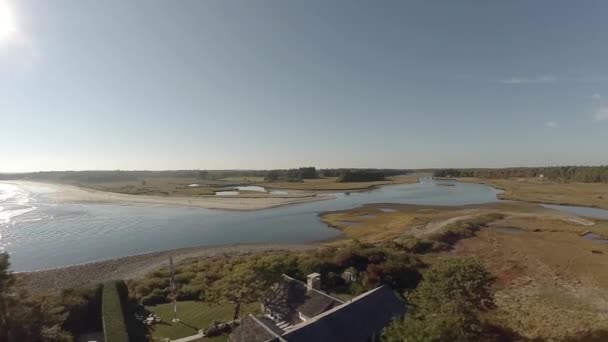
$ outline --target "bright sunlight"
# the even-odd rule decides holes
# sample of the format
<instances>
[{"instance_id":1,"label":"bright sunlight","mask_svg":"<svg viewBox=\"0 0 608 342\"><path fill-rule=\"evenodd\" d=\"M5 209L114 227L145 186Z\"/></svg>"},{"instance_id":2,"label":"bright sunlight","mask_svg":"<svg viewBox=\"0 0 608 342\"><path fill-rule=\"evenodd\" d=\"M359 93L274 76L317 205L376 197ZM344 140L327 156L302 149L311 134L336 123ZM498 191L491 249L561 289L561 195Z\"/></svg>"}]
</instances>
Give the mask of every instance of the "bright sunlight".
<instances>
[{"instance_id":1,"label":"bright sunlight","mask_svg":"<svg viewBox=\"0 0 608 342\"><path fill-rule=\"evenodd\" d=\"M16 30L14 17L13 13L7 4L0 0L0 42L8 39Z\"/></svg>"}]
</instances>

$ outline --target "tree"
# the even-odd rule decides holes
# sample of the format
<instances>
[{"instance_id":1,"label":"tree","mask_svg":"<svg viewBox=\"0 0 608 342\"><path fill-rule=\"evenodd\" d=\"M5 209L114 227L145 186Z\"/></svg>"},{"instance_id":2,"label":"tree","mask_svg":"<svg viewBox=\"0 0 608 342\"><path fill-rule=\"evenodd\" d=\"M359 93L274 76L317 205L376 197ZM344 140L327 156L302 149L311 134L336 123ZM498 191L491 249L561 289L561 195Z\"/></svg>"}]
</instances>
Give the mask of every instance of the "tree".
<instances>
[{"instance_id":1,"label":"tree","mask_svg":"<svg viewBox=\"0 0 608 342\"><path fill-rule=\"evenodd\" d=\"M10 270L9 254L5 252L0 254L0 341L8 341L8 311L9 303L11 300L12 287L14 283L14 277Z\"/></svg>"},{"instance_id":2,"label":"tree","mask_svg":"<svg viewBox=\"0 0 608 342\"><path fill-rule=\"evenodd\" d=\"M235 307L233 318L238 319L240 315L240 309L242 304L254 302L260 299L270 286L280 280L282 269L279 267L274 267L263 259L255 259L234 265L231 269L226 270L226 275L219 280L215 281L207 293L206 299L212 302L219 303L233 303Z\"/></svg>"},{"instance_id":3,"label":"tree","mask_svg":"<svg viewBox=\"0 0 608 342\"><path fill-rule=\"evenodd\" d=\"M267 181L272 182L278 180L280 176L280 174L278 170L270 170L272 171L268 171L264 178L266 182Z\"/></svg>"},{"instance_id":4,"label":"tree","mask_svg":"<svg viewBox=\"0 0 608 342\"><path fill-rule=\"evenodd\" d=\"M363 182L380 181L385 180L385 175L383 171L371 170L349 170L343 172L340 176L338 180L340 182Z\"/></svg>"},{"instance_id":5,"label":"tree","mask_svg":"<svg viewBox=\"0 0 608 342\"><path fill-rule=\"evenodd\" d=\"M385 341L466 341L475 340L483 333L483 329L477 317L478 313L489 309L493 307L491 286L494 278L477 259L464 259L453 259L442 262L432 268L424 275L424 279L410 297L411 302L415 307L414 314L404 319L393 322L386 330L384 336Z\"/></svg>"},{"instance_id":6,"label":"tree","mask_svg":"<svg viewBox=\"0 0 608 342\"><path fill-rule=\"evenodd\" d=\"M71 341L71 336L60 327L68 314L56 303L47 298L32 296L24 290L15 289L15 279L10 269L9 254L0 252L0 341L14 342L29 341L58 342Z\"/></svg>"},{"instance_id":7,"label":"tree","mask_svg":"<svg viewBox=\"0 0 608 342\"><path fill-rule=\"evenodd\" d=\"M204 170L199 170L197 174L197 178L203 180L203 179L207 179L208 175L208 171Z\"/></svg>"}]
</instances>

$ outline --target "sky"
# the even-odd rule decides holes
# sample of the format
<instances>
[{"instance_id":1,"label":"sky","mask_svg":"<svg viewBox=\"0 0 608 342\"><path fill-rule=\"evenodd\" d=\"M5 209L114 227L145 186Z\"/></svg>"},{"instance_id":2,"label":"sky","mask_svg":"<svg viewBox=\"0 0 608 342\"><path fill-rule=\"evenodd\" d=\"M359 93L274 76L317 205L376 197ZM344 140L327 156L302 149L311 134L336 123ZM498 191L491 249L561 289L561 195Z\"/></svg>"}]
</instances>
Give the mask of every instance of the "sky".
<instances>
[{"instance_id":1,"label":"sky","mask_svg":"<svg viewBox=\"0 0 608 342\"><path fill-rule=\"evenodd\" d=\"M304 166L414 168L457 167L483 167L608 164L608 1L503 1L179 0L0 0L0 171L123 169L266 169Z\"/></svg>"}]
</instances>

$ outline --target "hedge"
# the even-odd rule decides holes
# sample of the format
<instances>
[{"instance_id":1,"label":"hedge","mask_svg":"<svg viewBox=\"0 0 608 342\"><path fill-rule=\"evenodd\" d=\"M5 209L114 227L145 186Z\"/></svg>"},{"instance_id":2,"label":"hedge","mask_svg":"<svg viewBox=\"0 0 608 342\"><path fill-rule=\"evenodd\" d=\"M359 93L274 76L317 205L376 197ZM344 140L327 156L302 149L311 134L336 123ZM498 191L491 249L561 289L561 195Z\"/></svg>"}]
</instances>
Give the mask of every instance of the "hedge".
<instances>
[{"instance_id":1,"label":"hedge","mask_svg":"<svg viewBox=\"0 0 608 342\"><path fill-rule=\"evenodd\" d=\"M111 281L104 284L102 296L102 313L103 329L106 342L129 342L129 338L126 321L124 315L123 303L126 303L128 293L124 281Z\"/></svg>"}]
</instances>

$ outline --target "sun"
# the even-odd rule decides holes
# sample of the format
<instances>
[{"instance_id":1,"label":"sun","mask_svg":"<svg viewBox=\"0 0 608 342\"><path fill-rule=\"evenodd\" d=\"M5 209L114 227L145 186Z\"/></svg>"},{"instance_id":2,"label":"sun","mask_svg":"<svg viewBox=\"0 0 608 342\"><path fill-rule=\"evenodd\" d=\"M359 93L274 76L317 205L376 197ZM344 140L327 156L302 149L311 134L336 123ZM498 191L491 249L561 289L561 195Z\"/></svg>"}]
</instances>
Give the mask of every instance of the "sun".
<instances>
[{"instance_id":1,"label":"sun","mask_svg":"<svg viewBox=\"0 0 608 342\"><path fill-rule=\"evenodd\" d=\"M16 31L14 15L8 5L0 0L0 42L8 38Z\"/></svg>"}]
</instances>

